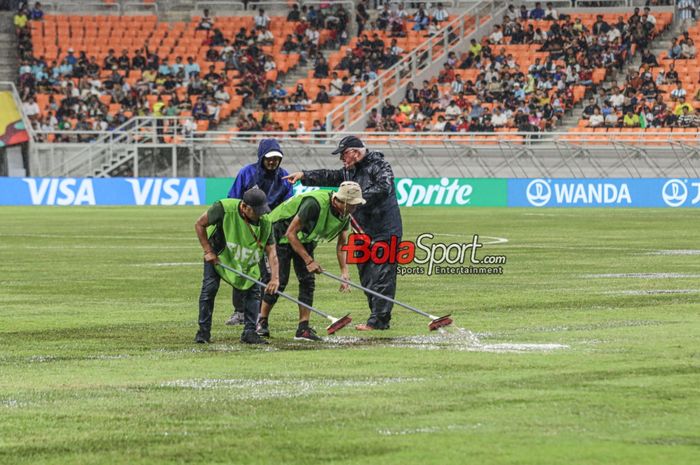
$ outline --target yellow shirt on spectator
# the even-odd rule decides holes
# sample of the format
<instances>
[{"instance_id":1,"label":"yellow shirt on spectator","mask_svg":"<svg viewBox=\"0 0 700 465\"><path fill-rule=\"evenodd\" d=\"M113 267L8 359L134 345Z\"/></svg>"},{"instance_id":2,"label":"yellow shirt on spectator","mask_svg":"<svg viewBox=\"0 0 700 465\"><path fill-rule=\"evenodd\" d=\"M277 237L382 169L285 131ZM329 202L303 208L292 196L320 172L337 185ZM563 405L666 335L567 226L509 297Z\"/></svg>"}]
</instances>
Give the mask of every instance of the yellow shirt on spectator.
<instances>
[{"instance_id":1,"label":"yellow shirt on spectator","mask_svg":"<svg viewBox=\"0 0 700 465\"><path fill-rule=\"evenodd\" d=\"M158 117L163 116L162 110L165 105L166 104L160 101L157 101L153 106L152 112L154 116Z\"/></svg>"},{"instance_id":2,"label":"yellow shirt on spectator","mask_svg":"<svg viewBox=\"0 0 700 465\"><path fill-rule=\"evenodd\" d=\"M472 52L474 56L478 56L481 52L482 48L482 46L478 43L475 44L470 46L470 52Z\"/></svg>"},{"instance_id":3,"label":"yellow shirt on spectator","mask_svg":"<svg viewBox=\"0 0 700 465\"><path fill-rule=\"evenodd\" d=\"M674 115L679 116L683 115L683 108L687 106L689 113L693 113L694 111L693 107L687 102L684 103L679 103L675 106L674 111Z\"/></svg>"},{"instance_id":4,"label":"yellow shirt on spectator","mask_svg":"<svg viewBox=\"0 0 700 465\"><path fill-rule=\"evenodd\" d=\"M22 29L26 27L28 20L27 16L23 14L18 14L14 16L14 24L17 28L21 28Z\"/></svg>"},{"instance_id":5,"label":"yellow shirt on spectator","mask_svg":"<svg viewBox=\"0 0 700 465\"><path fill-rule=\"evenodd\" d=\"M640 119L638 115L634 114L631 117L627 114L625 114L623 121L624 126L627 127L639 127L640 125Z\"/></svg>"}]
</instances>

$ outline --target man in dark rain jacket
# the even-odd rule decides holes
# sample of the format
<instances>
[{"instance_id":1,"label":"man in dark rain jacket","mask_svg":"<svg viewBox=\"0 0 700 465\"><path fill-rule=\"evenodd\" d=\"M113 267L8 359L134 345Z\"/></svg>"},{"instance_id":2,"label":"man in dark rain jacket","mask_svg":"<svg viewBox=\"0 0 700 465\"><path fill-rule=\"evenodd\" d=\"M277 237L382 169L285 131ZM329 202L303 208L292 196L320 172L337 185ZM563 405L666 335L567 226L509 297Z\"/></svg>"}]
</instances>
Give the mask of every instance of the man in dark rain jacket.
<instances>
[{"instance_id":1,"label":"man in dark rain jacket","mask_svg":"<svg viewBox=\"0 0 700 465\"><path fill-rule=\"evenodd\" d=\"M244 192L256 186L266 194L270 209L274 209L283 202L292 197L293 193L292 185L285 181L283 177L287 176L288 172L279 166L284 156L277 139L263 139L259 144L257 156L258 162L250 164L240 170L228 194L228 198L242 198ZM226 323L228 325L239 325L244 323L244 307L236 298L235 291L233 297L234 312ZM267 266L263 259L260 264L261 270L261 281L266 282L269 277Z\"/></svg>"},{"instance_id":2,"label":"man in dark rain jacket","mask_svg":"<svg viewBox=\"0 0 700 465\"><path fill-rule=\"evenodd\" d=\"M354 215L357 225L365 234L369 235L373 243L380 241L390 241L392 236L396 237L398 244L401 240L402 232L402 222L395 191L393 170L381 152L368 151L362 141L354 136L347 136L341 140L333 155L339 155L344 167L338 170L319 169L293 173L285 178L293 184L300 179L305 186L322 186L335 187L346 181L354 181L360 185L366 204L358 207ZM396 292L397 263L374 263L370 260L358 265L361 283L365 287L393 299ZM389 323L391 318L392 304L385 300L366 293L371 313L367 323L356 326L356 329L364 331L389 329Z\"/></svg>"}]
</instances>

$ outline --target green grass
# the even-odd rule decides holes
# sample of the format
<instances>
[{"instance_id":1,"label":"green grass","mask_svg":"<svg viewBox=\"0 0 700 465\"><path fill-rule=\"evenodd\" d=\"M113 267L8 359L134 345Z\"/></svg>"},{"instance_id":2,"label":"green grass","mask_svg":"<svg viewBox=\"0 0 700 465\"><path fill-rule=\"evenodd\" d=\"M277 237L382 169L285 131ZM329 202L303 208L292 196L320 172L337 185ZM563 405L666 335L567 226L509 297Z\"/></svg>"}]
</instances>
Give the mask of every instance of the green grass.
<instances>
[{"instance_id":1,"label":"green grass","mask_svg":"<svg viewBox=\"0 0 700 465\"><path fill-rule=\"evenodd\" d=\"M427 333L428 320L396 307L389 332L362 334L345 328L334 341L310 346L292 342L297 309L282 300L272 315L273 343L266 348L239 345L239 329L223 326L230 311L230 289L222 285L215 312L214 343L203 348L194 344L202 255L192 225L203 208L4 208L0 209L0 464L157 464L161 463L392 464L698 464L700 447L700 255L654 255L657 250L699 249L700 212L688 210L608 210L404 209L405 239L427 232L461 235L442 239L469 242L472 234L508 238L507 244L486 246L479 253L508 256L503 276L417 276L400 278L398 298L438 315L452 313L458 325L479 333L483 344L528 343L568 345L566 350L497 353L466 349L465 342ZM340 295L335 282L319 277L315 304L338 316L350 310L358 323L369 314L362 294ZM610 273L676 273L680 278L593 278L585 275ZM320 262L334 272L333 246L319 248ZM320 330L327 322L313 316L312 322ZM660 290L680 290L686 293L653 293ZM176 266L154 266L159 263L182 263Z\"/></svg>"}]
</instances>

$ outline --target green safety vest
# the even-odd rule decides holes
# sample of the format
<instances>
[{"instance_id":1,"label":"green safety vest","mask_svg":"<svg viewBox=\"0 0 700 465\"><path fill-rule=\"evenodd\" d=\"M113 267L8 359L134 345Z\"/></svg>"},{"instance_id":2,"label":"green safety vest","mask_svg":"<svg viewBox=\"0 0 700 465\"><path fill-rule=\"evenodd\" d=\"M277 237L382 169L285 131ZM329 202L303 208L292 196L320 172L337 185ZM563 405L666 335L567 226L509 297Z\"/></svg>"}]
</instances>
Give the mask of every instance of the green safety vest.
<instances>
[{"instance_id":1,"label":"green safety vest","mask_svg":"<svg viewBox=\"0 0 700 465\"><path fill-rule=\"evenodd\" d=\"M225 239L225 246L221 243L221 250L215 250L221 263L259 280L261 276L260 272L259 263L263 256L265 248L272 230L272 224L267 215L262 216L257 225L246 222L239 212L240 199L220 199L225 212L222 224L223 235ZM241 290L250 289L255 283L217 265L216 270L221 277L235 288ZM212 236L217 236L217 241L220 240L220 232L217 225L210 225L207 229L207 235L213 243Z\"/></svg>"},{"instance_id":2,"label":"green safety vest","mask_svg":"<svg viewBox=\"0 0 700 465\"><path fill-rule=\"evenodd\" d=\"M335 216L331 211L331 197L333 192L321 190L316 190L292 197L281 204L268 215L272 223L289 220L295 216L299 210L303 200L310 197L316 200L320 207L320 211L318 219L311 232L307 234L300 230L297 235L301 243L309 243L323 241L330 241L337 237L343 230L347 229L349 222L349 218L341 219ZM283 236L277 242L281 244L288 244L288 239Z\"/></svg>"}]
</instances>

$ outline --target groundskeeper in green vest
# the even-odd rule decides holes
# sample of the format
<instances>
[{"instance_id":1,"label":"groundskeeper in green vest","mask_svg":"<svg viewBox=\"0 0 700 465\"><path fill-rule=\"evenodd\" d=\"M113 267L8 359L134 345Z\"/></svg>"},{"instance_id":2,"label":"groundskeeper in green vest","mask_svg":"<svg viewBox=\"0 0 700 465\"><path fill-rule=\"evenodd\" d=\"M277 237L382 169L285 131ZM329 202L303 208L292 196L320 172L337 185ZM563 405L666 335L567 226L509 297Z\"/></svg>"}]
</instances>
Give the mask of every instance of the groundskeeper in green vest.
<instances>
[{"instance_id":1,"label":"groundskeeper in green vest","mask_svg":"<svg viewBox=\"0 0 700 465\"><path fill-rule=\"evenodd\" d=\"M261 190L255 187L245 192L242 199L224 199L216 202L195 222L195 230L204 252L204 272L199 302L199 330L195 338L196 343L209 343L215 298L222 278L234 287L234 297L244 309L245 321L241 342L253 344L268 343L255 332L260 303L260 288L250 280L230 270L224 269L221 264L243 273L259 281L260 275L259 263L263 253L267 256L270 272L270 280L264 291L276 294L279 284L278 265L271 220L266 216L270 212L265 193Z\"/></svg>"},{"instance_id":2,"label":"groundskeeper in green vest","mask_svg":"<svg viewBox=\"0 0 700 465\"><path fill-rule=\"evenodd\" d=\"M350 216L358 205L365 203L359 184L352 182L343 182L337 192L317 190L288 199L268 215L273 224L273 233L275 237L280 274L280 290L283 292L288 282L292 263L299 283L299 291L298 300L307 305L313 305L313 296L315 288L315 273L320 273L322 268L313 255L317 243L331 241L337 238L336 253L342 276L345 280L350 280L345 251L341 249L347 242L350 229ZM316 341L321 340L309 325L310 312L306 306L299 304L299 324L295 339L300 340ZM270 312L277 300L277 296L266 292L263 296L263 300L257 331L259 335L266 337L270 335L268 322ZM349 289L349 284L343 283L340 290L346 293Z\"/></svg>"}]
</instances>

